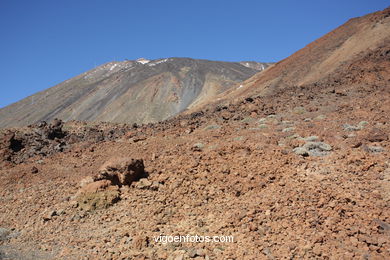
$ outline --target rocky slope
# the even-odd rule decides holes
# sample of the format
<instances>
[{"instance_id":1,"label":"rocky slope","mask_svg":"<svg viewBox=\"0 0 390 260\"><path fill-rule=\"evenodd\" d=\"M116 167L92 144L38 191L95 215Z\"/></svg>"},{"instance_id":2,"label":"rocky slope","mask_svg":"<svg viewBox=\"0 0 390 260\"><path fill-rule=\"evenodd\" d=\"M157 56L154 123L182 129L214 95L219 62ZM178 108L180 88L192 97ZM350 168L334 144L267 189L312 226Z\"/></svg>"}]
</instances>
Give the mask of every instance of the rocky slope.
<instances>
[{"instance_id":1,"label":"rocky slope","mask_svg":"<svg viewBox=\"0 0 390 260\"><path fill-rule=\"evenodd\" d=\"M312 84L326 80L339 71L349 71L348 66L354 66L355 61L367 57L379 49L385 48L389 45L390 37L390 7L382 11L351 19L343 25L339 27L308 45L287 58L277 63L271 67L264 73L260 73L250 78L241 84L241 88L233 88L225 92L217 98L213 105L232 102L232 100L247 96L252 96L265 95L281 89ZM375 63L365 65L364 69L372 74L376 73ZM383 77L383 83L387 83L389 76L388 71L382 71L379 77ZM373 78L366 78L363 80L373 80ZM363 77L359 77L354 80L359 80Z\"/></svg>"},{"instance_id":2,"label":"rocky slope","mask_svg":"<svg viewBox=\"0 0 390 260\"><path fill-rule=\"evenodd\" d=\"M23 126L43 120L48 121L57 118L64 120L100 121L130 123L143 123L154 122L166 119L200 102L206 102L212 100L214 96L226 90L268 66L268 64L264 64L252 62L245 66L239 63L219 62L203 60L196 60L185 58L171 58L150 61L145 59L140 59L136 61L110 62L60 84L24 99L0 110L0 127Z\"/></svg>"},{"instance_id":3,"label":"rocky slope","mask_svg":"<svg viewBox=\"0 0 390 260\"><path fill-rule=\"evenodd\" d=\"M262 91L264 87L261 83L231 100L227 104L211 105L195 112L181 115L159 123L138 126L107 124L94 125L77 122L42 124L11 130L3 130L0 141L1 161L0 176L0 257L11 259L277 259L390 259L390 93L389 89L390 45L385 41L349 58L329 73L315 81ZM182 242L162 243L154 240L160 235L218 235L233 236L235 241L226 243L190 243ZM359 19L360 23L385 23L388 16L388 9ZM275 73L272 66L265 73ZM311 53L304 49L299 53ZM326 46L316 46L323 50Z\"/></svg>"}]
</instances>

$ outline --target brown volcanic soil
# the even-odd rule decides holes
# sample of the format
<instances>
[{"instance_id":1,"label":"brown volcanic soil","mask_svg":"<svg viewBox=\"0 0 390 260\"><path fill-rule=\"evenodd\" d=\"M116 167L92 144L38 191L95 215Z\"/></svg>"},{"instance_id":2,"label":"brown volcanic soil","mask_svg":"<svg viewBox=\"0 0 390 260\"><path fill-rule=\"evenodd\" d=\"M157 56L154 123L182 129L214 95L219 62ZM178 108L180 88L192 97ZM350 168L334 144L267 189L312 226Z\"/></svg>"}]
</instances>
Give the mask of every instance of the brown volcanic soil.
<instances>
[{"instance_id":1,"label":"brown volcanic soil","mask_svg":"<svg viewBox=\"0 0 390 260\"><path fill-rule=\"evenodd\" d=\"M254 97L244 96L226 106L213 106L189 115L183 115L161 123L137 127L109 125L92 126L73 123L62 127L65 133L43 144L44 155L40 155L36 147L42 142L34 133L38 127L31 127L16 133L15 138L25 145L22 150L6 148L11 137L3 137L2 152L6 154L0 174L0 227L9 229L12 234L0 242L0 256L52 259L289 259L390 259L390 125L390 94L389 89L390 45L386 41L370 50L363 52L334 69L332 73L314 82L281 89L274 88L261 96ZM148 177L119 188L120 200L107 208L88 211L82 210L76 198L81 180L98 173L100 166L113 157L143 158ZM152 237L160 235L234 235L234 243L156 243ZM309 151L309 157L296 154L311 145L315 148ZM54 142L63 142L63 151L56 151ZM54 126L47 126L43 132L50 134ZM37 142L33 148L26 138Z\"/></svg>"}]
</instances>

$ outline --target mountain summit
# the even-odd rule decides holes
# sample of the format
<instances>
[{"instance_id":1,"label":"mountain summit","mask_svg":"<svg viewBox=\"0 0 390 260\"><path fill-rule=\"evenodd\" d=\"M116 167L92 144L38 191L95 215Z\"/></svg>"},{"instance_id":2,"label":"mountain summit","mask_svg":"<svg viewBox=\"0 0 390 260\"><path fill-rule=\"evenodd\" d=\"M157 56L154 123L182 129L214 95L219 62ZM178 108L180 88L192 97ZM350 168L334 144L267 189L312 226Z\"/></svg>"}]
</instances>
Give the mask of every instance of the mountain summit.
<instances>
[{"instance_id":1,"label":"mountain summit","mask_svg":"<svg viewBox=\"0 0 390 260\"><path fill-rule=\"evenodd\" d=\"M212 100L214 96L230 88L240 82L247 79L271 64L265 63L247 62L243 63L211 61L186 58L170 58L151 60L141 58L134 61L110 62L93 69L58 85L33 95L0 110L0 127L19 126L31 124L42 120L49 121L55 118L64 120L101 121L127 123L145 123L161 121L179 113L189 107Z\"/></svg>"}]
</instances>

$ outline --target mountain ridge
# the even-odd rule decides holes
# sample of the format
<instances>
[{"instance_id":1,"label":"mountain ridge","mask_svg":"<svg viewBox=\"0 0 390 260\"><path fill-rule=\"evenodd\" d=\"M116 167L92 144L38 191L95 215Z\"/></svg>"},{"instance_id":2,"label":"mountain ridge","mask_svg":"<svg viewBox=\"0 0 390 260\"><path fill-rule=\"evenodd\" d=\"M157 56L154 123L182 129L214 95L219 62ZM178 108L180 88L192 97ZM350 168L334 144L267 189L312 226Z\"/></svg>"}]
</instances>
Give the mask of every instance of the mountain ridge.
<instances>
[{"instance_id":1,"label":"mountain ridge","mask_svg":"<svg viewBox=\"0 0 390 260\"><path fill-rule=\"evenodd\" d=\"M191 105L211 99L218 94L253 75L261 69L268 67L270 63L258 63L258 69L251 68L257 64L253 61L248 67L237 62L224 62L185 58L167 58L151 60L141 58L136 60L115 61L106 63L65 81L51 88L46 89L1 109L0 110L0 127L22 126L42 121L49 121L57 118L67 121L71 120L90 121L102 121L122 123L146 123L160 121L168 118L181 112Z\"/></svg>"}]
</instances>

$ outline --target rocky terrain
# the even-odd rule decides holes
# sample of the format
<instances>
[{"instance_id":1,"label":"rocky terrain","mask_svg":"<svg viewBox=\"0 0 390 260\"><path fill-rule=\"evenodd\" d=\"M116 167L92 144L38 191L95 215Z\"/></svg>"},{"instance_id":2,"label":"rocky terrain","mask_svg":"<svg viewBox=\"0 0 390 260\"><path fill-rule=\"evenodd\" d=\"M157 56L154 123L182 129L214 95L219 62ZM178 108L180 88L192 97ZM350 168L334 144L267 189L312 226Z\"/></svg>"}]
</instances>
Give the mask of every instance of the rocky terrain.
<instances>
[{"instance_id":1,"label":"rocky terrain","mask_svg":"<svg viewBox=\"0 0 390 260\"><path fill-rule=\"evenodd\" d=\"M390 259L390 90L390 49L389 32L390 8L380 12L354 19L283 61L248 80L245 86L228 93L223 98L161 122L146 124L94 124L77 121L40 123L22 128L3 129L0 138L1 165L0 178L0 258L9 259L280 259ZM227 243L159 243L154 239L160 235L218 235L233 236L235 241ZM338 57L330 71L318 76L314 61L322 68L323 61L340 51L339 47L353 40L359 34L361 44L372 43L369 47L356 46L357 53ZM371 39L370 29L381 31L374 34L381 39ZM301 63L299 69L292 65Z\"/></svg>"},{"instance_id":2,"label":"rocky terrain","mask_svg":"<svg viewBox=\"0 0 390 260\"><path fill-rule=\"evenodd\" d=\"M122 123L146 123L160 121L171 117L190 107L194 108L200 102L209 102L216 95L232 87L271 65L270 63L245 62L246 63L222 62L184 58L170 58L154 60L141 59L135 61L111 62L98 67L66 81L56 86L33 95L0 110L0 127L26 126L43 120L48 121L58 118L63 120L99 121Z\"/></svg>"}]
</instances>

